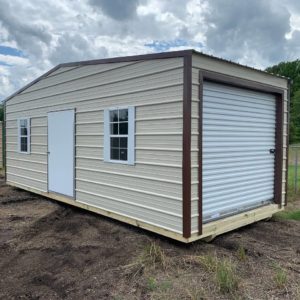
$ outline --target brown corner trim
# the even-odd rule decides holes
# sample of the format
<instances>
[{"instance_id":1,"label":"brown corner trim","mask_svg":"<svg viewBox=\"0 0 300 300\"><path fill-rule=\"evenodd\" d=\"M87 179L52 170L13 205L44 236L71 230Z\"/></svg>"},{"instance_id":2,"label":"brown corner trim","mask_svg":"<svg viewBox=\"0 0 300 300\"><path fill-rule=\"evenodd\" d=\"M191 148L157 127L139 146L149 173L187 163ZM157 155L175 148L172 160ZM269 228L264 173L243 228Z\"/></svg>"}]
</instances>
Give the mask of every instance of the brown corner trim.
<instances>
[{"instance_id":1,"label":"brown corner trim","mask_svg":"<svg viewBox=\"0 0 300 300\"><path fill-rule=\"evenodd\" d=\"M192 87L192 53L187 53L184 57L183 78L184 82L183 87L183 141L182 172L182 196L183 204L182 208L183 216L183 237L188 239L191 235L191 109Z\"/></svg>"},{"instance_id":2,"label":"brown corner trim","mask_svg":"<svg viewBox=\"0 0 300 300\"><path fill-rule=\"evenodd\" d=\"M289 157L289 135L290 117L290 98L291 86L293 82L290 78L288 81L288 89L287 93L288 93L287 97L288 101L287 106L287 120L286 128L287 126L286 147L286 162L285 169L286 167L285 176L285 199L284 206L286 206L288 202L287 192L288 190L288 175Z\"/></svg>"},{"instance_id":3,"label":"brown corner trim","mask_svg":"<svg viewBox=\"0 0 300 300\"><path fill-rule=\"evenodd\" d=\"M282 89L268 85L228 75L221 74L221 73L204 70L199 70L199 139L198 143L199 147L199 163L198 167L199 173L198 195L199 197L198 202L199 222L198 231L200 235L202 232L202 192L202 138L203 94L203 82L206 81L214 82L231 86L243 88L255 91L270 93L276 95L276 104L275 147L275 164L274 187L274 202L280 206L282 205L282 179L283 163L282 165L283 157L283 135L284 113L284 92Z\"/></svg>"},{"instance_id":4,"label":"brown corner trim","mask_svg":"<svg viewBox=\"0 0 300 300\"><path fill-rule=\"evenodd\" d=\"M275 166L274 189L274 202L280 206L281 208L282 204L282 183L283 161L283 130L284 108L284 103L283 94L277 94L276 97L276 112L275 139Z\"/></svg>"},{"instance_id":5,"label":"brown corner trim","mask_svg":"<svg viewBox=\"0 0 300 300\"><path fill-rule=\"evenodd\" d=\"M199 71L199 93L198 120L198 235L201 235L203 231L203 203L202 190L203 186L202 184L203 170L202 165L203 167L202 161L203 153L202 149L203 143L203 93L203 75L202 71Z\"/></svg>"}]
</instances>

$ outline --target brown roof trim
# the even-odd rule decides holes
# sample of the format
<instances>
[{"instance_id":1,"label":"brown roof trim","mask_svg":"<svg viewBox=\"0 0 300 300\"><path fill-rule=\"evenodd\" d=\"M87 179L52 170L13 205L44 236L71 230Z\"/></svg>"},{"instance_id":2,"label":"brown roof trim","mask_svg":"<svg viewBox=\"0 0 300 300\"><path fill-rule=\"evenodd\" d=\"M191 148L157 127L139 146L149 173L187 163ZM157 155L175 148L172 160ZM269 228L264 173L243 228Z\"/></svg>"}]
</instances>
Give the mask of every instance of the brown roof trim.
<instances>
[{"instance_id":1,"label":"brown roof trim","mask_svg":"<svg viewBox=\"0 0 300 300\"><path fill-rule=\"evenodd\" d=\"M129 56L108 58L92 60L73 62L67 63L63 63L56 66L44 74L34 80L3 100L5 102L22 92L58 69L62 67L71 67L92 65L99 64L109 63L126 62L147 60L168 58L183 57L187 55L191 55L193 54L210 58L215 60L222 61L227 63L236 65L240 67L246 68L250 70L260 72L266 75L285 79L289 79L288 78L281 76L269 73L265 71L257 69L234 62L214 56L203 53L192 49L176 51L169 52L155 53Z\"/></svg>"},{"instance_id":2,"label":"brown roof trim","mask_svg":"<svg viewBox=\"0 0 300 300\"><path fill-rule=\"evenodd\" d=\"M57 65L57 66L51 69L47 72L37 78L26 85L20 89L18 90L14 93L3 100L3 103L7 102L9 100L15 96L19 94L25 90L41 80L49 75L61 67L61 65Z\"/></svg>"},{"instance_id":3,"label":"brown roof trim","mask_svg":"<svg viewBox=\"0 0 300 300\"><path fill-rule=\"evenodd\" d=\"M183 50L179 51L174 51L168 52L154 53L138 55L119 57L108 58L92 60L75 62L65 63L60 65L60 67L67 67L93 65L98 64L113 63L126 62L139 61L146 60L161 59L170 58L183 57L187 55L191 55L193 51L194 50Z\"/></svg>"},{"instance_id":4,"label":"brown roof trim","mask_svg":"<svg viewBox=\"0 0 300 300\"><path fill-rule=\"evenodd\" d=\"M191 235L191 123L192 83L192 51L184 56L184 70L183 101L183 139L182 170L182 196L183 204L182 208L183 218L183 237L188 239Z\"/></svg>"},{"instance_id":5,"label":"brown roof trim","mask_svg":"<svg viewBox=\"0 0 300 300\"><path fill-rule=\"evenodd\" d=\"M127 62L158 59L170 58L183 57L187 55L191 55L194 50L183 50L179 51L165 52L130 56L118 57L100 59L94 60L80 61L76 62L64 63L58 65L42 75L20 89L2 101L6 102L15 96L19 94L39 81L43 79L52 73L60 68L65 67L74 67L91 65L100 64L110 63Z\"/></svg>"}]
</instances>

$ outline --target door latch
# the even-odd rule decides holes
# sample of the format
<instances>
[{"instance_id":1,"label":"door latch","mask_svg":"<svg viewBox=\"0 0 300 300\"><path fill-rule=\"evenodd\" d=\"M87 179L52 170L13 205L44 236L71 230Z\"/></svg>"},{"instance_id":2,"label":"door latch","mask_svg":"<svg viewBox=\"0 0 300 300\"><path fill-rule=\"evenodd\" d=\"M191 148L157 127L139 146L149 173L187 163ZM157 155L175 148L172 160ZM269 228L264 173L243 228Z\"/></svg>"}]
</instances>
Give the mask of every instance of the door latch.
<instances>
[{"instance_id":1,"label":"door latch","mask_svg":"<svg viewBox=\"0 0 300 300\"><path fill-rule=\"evenodd\" d=\"M275 149L269 149L269 153L271 154L275 154Z\"/></svg>"}]
</instances>

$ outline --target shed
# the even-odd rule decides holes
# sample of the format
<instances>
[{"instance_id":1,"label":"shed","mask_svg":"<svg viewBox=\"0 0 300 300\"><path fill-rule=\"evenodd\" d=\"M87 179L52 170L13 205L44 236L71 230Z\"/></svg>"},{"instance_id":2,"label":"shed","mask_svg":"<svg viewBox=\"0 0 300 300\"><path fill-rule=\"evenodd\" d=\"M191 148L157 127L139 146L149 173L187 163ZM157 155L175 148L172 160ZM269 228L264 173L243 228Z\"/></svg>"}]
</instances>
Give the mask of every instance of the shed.
<instances>
[{"instance_id":1,"label":"shed","mask_svg":"<svg viewBox=\"0 0 300 300\"><path fill-rule=\"evenodd\" d=\"M6 162L6 180L7 184L85 209L134 225L186 243L205 238L209 238L266 218L283 209L286 203L289 83L288 79L190 50L68 63L61 64L35 80L5 100Z\"/></svg>"}]
</instances>

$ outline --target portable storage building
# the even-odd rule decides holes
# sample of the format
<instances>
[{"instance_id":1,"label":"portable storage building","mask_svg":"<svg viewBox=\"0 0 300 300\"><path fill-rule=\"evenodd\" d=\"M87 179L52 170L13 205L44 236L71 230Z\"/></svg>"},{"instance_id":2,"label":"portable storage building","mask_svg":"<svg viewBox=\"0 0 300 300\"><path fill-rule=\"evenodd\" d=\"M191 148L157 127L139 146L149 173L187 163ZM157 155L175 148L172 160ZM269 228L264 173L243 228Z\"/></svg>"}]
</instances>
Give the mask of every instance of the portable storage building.
<instances>
[{"instance_id":1,"label":"portable storage building","mask_svg":"<svg viewBox=\"0 0 300 300\"><path fill-rule=\"evenodd\" d=\"M284 78L190 50L69 63L59 65L6 99L5 106L6 148L6 180L8 184L60 201L111 217L184 242L211 237L266 218L283 209L286 202L286 170L288 138L288 103L289 81Z\"/></svg>"}]
</instances>

